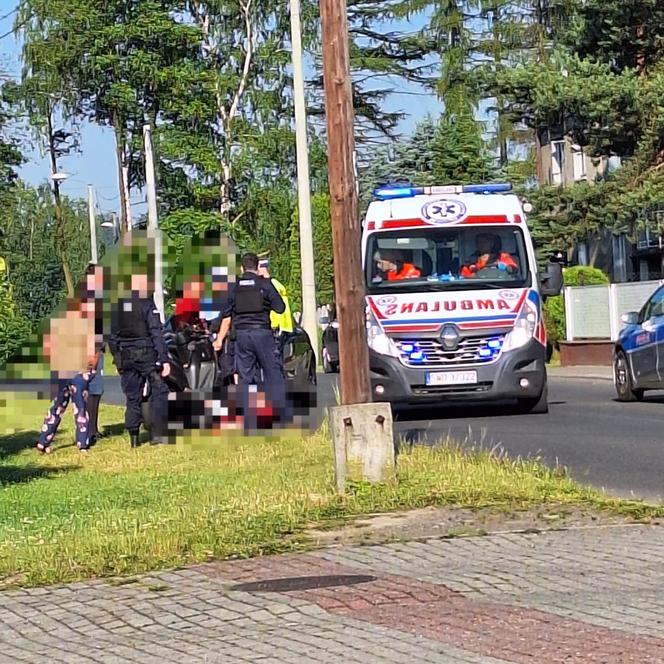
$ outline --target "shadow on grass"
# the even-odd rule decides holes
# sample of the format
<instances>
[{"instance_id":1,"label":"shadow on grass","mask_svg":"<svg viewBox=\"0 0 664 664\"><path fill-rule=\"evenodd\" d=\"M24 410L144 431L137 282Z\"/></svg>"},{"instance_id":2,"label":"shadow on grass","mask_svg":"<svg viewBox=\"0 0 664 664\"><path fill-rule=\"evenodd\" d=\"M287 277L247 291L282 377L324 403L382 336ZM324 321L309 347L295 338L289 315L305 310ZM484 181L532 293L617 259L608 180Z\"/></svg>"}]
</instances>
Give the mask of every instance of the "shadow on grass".
<instances>
[{"instance_id":1,"label":"shadow on grass","mask_svg":"<svg viewBox=\"0 0 664 664\"><path fill-rule=\"evenodd\" d=\"M103 425L105 426L101 427L103 429L104 437L110 437L124 435L126 431L124 423L120 422L118 423Z\"/></svg>"},{"instance_id":2,"label":"shadow on grass","mask_svg":"<svg viewBox=\"0 0 664 664\"><path fill-rule=\"evenodd\" d=\"M0 488L13 484L20 484L29 482L33 480L46 478L76 469L76 466L45 467L31 466L6 466L0 465Z\"/></svg>"},{"instance_id":3,"label":"shadow on grass","mask_svg":"<svg viewBox=\"0 0 664 664\"><path fill-rule=\"evenodd\" d=\"M17 432L0 436L0 459L17 454L26 449L30 449L36 446L39 436L39 432L35 430L22 430Z\"/></svg>"}]
</instances>

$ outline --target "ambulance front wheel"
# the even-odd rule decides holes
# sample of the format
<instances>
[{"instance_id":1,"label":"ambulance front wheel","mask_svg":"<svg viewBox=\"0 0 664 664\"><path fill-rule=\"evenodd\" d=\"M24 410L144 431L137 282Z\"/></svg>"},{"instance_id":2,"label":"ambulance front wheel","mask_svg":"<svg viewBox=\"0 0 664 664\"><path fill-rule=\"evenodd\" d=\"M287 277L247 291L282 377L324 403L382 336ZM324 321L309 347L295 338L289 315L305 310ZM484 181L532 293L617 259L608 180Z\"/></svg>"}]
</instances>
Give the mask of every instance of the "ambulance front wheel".
<instances>
[{"instance_id":1,"label":"ambulance front wheel","mask_svg":"<svg viewBox=\"0 0 664 664\"><path fill-rule=\"evenodd\" d=\"M519 408L522 412L532 414L544 414L548 413L548 387L546 382L539 397L518 399Z\"/></svg>"}]
</instances>

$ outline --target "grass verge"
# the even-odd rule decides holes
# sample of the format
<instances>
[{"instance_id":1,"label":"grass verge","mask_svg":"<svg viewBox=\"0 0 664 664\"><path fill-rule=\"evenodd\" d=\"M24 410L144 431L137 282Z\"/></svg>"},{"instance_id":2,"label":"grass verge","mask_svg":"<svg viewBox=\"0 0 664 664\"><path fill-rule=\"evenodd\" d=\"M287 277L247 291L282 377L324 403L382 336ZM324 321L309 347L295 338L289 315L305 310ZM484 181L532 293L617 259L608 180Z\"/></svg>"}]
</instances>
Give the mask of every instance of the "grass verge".
<instances>
[{"instance_id":1,"label":"grass verge","mask_svg":"<svg viewBox=\"0 0 664 664\"><path fill-rule=\"evenodd\" d=\"M397 486L353 485L345 498L335 496L329 434L324 430L308 438L276 441L252 439L220 440L210 444L131 450L121 431L122 409L104 406L101 423L117 434L101 441L86 458L74 450L71 416L66 415L52 456L40 457L32 450L47 403L16 396L0 395L0 508L0 587L37 585L102 576L130 575L160 568L175 567L214 558L245 557L310 547L306 532L311 526L326 527L358 515L434 505L455 505L472 508L499 507L511 510L549 503L583 505L642 516L660 516L664 510L608 499L575 483L562 472L549 470L535 460L512 460L483 451L466 453L451 444L434 449L416 448L399 456Z\"/></svg>"}]
</instances>

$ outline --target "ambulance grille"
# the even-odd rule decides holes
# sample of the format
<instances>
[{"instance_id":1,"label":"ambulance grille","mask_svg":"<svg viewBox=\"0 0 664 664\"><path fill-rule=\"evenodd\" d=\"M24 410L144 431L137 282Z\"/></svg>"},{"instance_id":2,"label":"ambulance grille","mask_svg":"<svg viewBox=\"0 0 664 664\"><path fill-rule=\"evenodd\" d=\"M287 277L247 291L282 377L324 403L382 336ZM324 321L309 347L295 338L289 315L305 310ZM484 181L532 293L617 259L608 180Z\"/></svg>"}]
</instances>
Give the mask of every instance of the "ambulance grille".
<instances>
[{"instance_id":1,"label":"ambulance grille","mask_svg":"<svg viewBox=\"0 0 664 664\"><path fill-rule=\"evenodd\" d=\"M490 336L461 338L454 350L445 349L440 339L419 339L415 340L394 339L400 351L401 362L406 366L416 368L446 368L465 365L482 365L489 364L497 360L500 355L505 335L494 335ZM416 348L416 353L411 352L411 348L414 344ZM491 347L488 342L492 342Z\"/></svg>"}]
</instances>

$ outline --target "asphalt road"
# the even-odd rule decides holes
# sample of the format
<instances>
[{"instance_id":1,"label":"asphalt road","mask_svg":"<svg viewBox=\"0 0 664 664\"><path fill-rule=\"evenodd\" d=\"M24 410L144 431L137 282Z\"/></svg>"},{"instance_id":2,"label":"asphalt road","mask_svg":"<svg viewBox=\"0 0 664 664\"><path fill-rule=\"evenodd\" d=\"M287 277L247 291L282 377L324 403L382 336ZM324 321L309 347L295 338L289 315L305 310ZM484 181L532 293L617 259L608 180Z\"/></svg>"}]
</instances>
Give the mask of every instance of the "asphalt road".
<instances>
[{"instance_id":1,"label":"asphalt road","mask_svg":"<svg viewBox=\"0 0 664 664\"><path fill-rule=\"evenodd\" d=\"M635 497L657 502L664 500L664 395L655 392L642 403L620 403L616 400L612 381L551 377L549 384L550 412L546 415L521 415L508 405L471 407L450 406L398 415L396 425L398 434L412 442L434 443L448 437L460 442L465 446L501 447L511 456L536 456L549 465L566 466L575 479L623 497Z\"/></svg>"},{"instance_id":2,"label":"asphalt road","mask_svg":"<svg viewBox=\"0 0 664 664\"><path fill-rule=\"evenodd\" d=\"M395 423L395 435L409 443L435 444L450 437L468 447L501 447L511 456L538 457L547 464L567 467L575 479L620 496L640 498L658 502L664 500L664 395L655 392L642 403L625 404L616 402L612 383L607 380L550 377L550 412L546 415L520 415L509 404L494 406L465 406L453 405L399 413ZM334 388L336 377L322 375L319 381L320 418L324 407L335 403ZM106 403L123 404L118 377L106 378L104 399Z\"/></svg>"}]
</instances>

